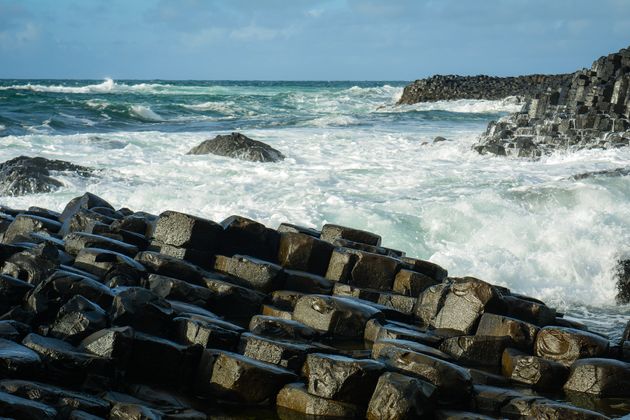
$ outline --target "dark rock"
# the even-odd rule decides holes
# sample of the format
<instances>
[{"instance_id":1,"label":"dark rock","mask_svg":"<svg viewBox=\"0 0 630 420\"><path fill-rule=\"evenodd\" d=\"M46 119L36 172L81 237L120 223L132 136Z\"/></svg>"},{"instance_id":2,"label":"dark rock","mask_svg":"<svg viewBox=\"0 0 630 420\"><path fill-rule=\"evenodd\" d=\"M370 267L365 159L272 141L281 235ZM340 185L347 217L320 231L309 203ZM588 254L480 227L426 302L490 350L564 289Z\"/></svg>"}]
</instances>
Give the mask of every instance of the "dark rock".
<instances>
[{"instance_id":1,"label":"dark rock","mask_svg":"<svg viewBox=\"0 0 630 420\"><path fill-rule=\"evenodd\" d=\"M504 349L513 343L509 337L499 337L479 335L473 336L462 336L449 338L443 341L439 349L448 354L460 363L467 365L478 366L499 367Z\"/></svg>"},{"instance_id":2,"label":"dark rock","mask_svg":"<svg viewBox=\"0 0 630 420\"><path fill-rule=\"evenodd\" d=\"M380 246L381 242L381 236L373 233L338 225L328 224L323 226L320 236L322 240L332 243L338 239L343 239L374 246Z\"/></svg>"},{"instance_id":3,"label":"dark rock","mask_svg":"<svg viewBox=\"0 0 630 420\"><path fill-rule=\"evenodd\" d=\"M270 262L276 262L278 253L280 235L277 231L267 228L262 224L240 216L231 216L221 222L224 231L219 253L223 255L230 256L237 254L252 256Z\"/></svg>"},{"instance_id":4,"label":"dark rock","mask_svg":"<svg viewBox=\"0 0 630 420\"><path fill-rule=\"evenodd\" d=\"M0 164L0 195L9 196L19 196L28 194L45 193L56 190L64 185L62 182L52 177L50 172L63 172L76 174L84 177L91 175L92 169L67 162L59 160L51 160L41 157L33 157L21 156L4 162Z\"/></svg>"},{"instance_id":5,"label":"dark rock","mask_svg":"<svg viewBox=\"0 0 630 420\"><path fill-rule=\"evenodd\" d=\"M230 275L243 280L252 288L261 292L266 293L277 290L283 286L285 279L285 274L282 268L275 264L247 256L237 255L230 257L220 255L216 257L214 268L216 271Z\"/></svg>"},{"instance_id":6,"label":"dark rock","mask_svg":"<svg viewBox=\"0 0 630 420\"><path fill-rule=\"evenodd\" d=\"M70 299L60 309L55 320L50 329L49 335L53 337L62 339L76 344L82 339L94 332L106 327L109 320L105 311L99 306L79 294Z\"/></svg>"},{"instance_id":7,"label":"dark rock","mask_svg":"<svg viewBox=\"0 0 630 420\"><path fill-rule=\"evenodd\" d=\"M384 361L390 367L420 378L430 383L436 387L436 393L438 401L442 403L449 404L460 402L466 402L470 399L472 388L472 379L469 372L463 368L449 362L424 354L405 349L393 347L388 347L379 352L380 360Z\"/></svg>"},{"instance_id":8,"label":"dark rock","mask_svg":"<svg viewBox=\"0 0 630 420\"><path fill-rule=\"evenodd\" d=\"M175 387L185 387L190 385L201 356L201 346L184 346L163 338L137 332L133 336L132 348L127 371L127 380Z\"/></svg>"},{"instance_id":9,"label":"dark rock","mask_svg":"<svg viewBox=\"0 0 630 420\"><path fill-rule=\"evenodd\" d=\"M126 420L130 419L153 420L162 420L163 416L160 411L139 404L129 403L118 403L113 405L109 417L110 420Z\"/></svg>"},{"instance_id":10,"label":"dark rock","mask_svg":"<svg viewBox=\"0 0 630 420\"><path fill-rule=\"evenodd\" d=\"M56 248L49 244L41 244L29 249L25 250L13 255L7 259L2 267L2 273L35 285L39 284L56 270L60 265L59 254Z\"/></svg>"},{"instance_id":11,"label":"dark rock","mask_svg":"<svg viewBox=\"0 0 630 420\"><path fill-rule=\"evenodd\" d=\"M92 334L84 339L80 344L79 348L94 355L109 359L116 360L118 365L126 366L131 354L131 347L133 343L133 338L134 332L132 328L128 327L117 327L115 328L103 329Z\"/></svg>"},{"instance_id":12,"label":"dark rock","mask_svg":"<svg viewBox=\"0 0 630 420\"><path fill-rule=\"evenodd\" d=\"M252 316L249 326L249 330L254 334L271 338L285 340L300 341L307 342L314 341L320 338L321 334L316 330L299 322L275 317L260 315Z\"/></svg>"},{"instance_id":13,"label":"dark rock","mask_svg":"<svg viewBox=\"0 0 630 420\"><path fill-rule=\"evenodd\" d=\"M115 209L108 202L101 198L91 193L87 192L83 195L78 197L73 198L65 207L62 213L59 218L60 222L65 222L74 216L78 212L82 209L88 210L97 207Z\"/></svg>"},{"instance_id":14,"label":"dark rock","mask_svg":"<svg viewBox=\"0 0 630 420\"><path fill-rule=\"evenodd\" d=\"M33 285L26 282L10 276L0 274L0 311L4 313L17 302L21 302L27 293L35 287Z\"/></svg>"},{"instance_id":15,"label":"dark rock","mask_svg":"<svg viewBox=\"0 0 630 420\"><path fill-rule=\"evenodd\" d=\"M552 324L556 318L556 313L554 309L548 307L542 303L522 298L512 295L503 296L503 300L507 309L504 311L507 316L528 322L540 326L544 326Z\"/></svg>"},{"instance_id":16,"label":"dark rock","mask_svg":"<svg viewBox=\"0 0 630 420\"><path fill-rule=\"evenodd\" d=\"M338 248L332 252L327 270L325 276L328 279L333 281L346 283L351 278L351 272L355 265L358 258L358 255L352 252L347 252L350 250L343 248Z\"/></svg>"},{"instance_id":17,"label":"dark rock","mask_svg":"<svg viewBox=\"0 0 630 420\"><path fill-rule=\"evenodd\" d=\"M433 141L434 145L436 143L448 141L445 137L439 136L438 136L434 138Z\"/></svg>"},{"instance_id":18,"label":"dark rock","mask_svg":"<svg viewBox=\"0 0 630 420\"><path fill-rule=\"evenodd\" d=\"M345 239L337 239L333 241L334 247L341 248L348 248L380 255L388 256L396 258L399 258L405 255L405 253L401 251L385 247L379 246L370 245Z\"/></svg>"},{"instance_id":19,"label":"dark rock","mask_svg":"<svg viewBox=\"0 0 630 420\"><path fill-rule=\"evenodd\" d=\"M285 232L280 234L280 238L278 254L278 260L280 265L287 269L304 271L323 276L326 274L331 254L334 248L330 243L321 240L310 235L299 233Z\"/></svg>"},{"instance_id":20,"label":"dark rock","mask_svg":"<svg viewBox=\"0 0 630 420\"><path fill-rule=\"evenodd\" d=\"M103 249L93 248L82 248L75 258L74 267L84 270L106 281L116 281L118 285L137 284L146 271L145 267L136 261L122 254L116 252Z\"/></svg>"},{"instance_id":21,"label":"dark rock","mask_svg":"<svg viewBox=\"0 0 630 420\"><path fill-rule=\"evenodd\" d=\"M417 302L417 298L400 294L392 293L380 293L379 298L376 303L380 305L394 309L406 315L412 316L414 312L415 306Z\"/></svg>"},{"instance_id":22,"label":"dark rock","mask_svg":"<svg viewBox=\"0 0 630 420\"><path fill-rule=\"evenodd\" d=\"M473 388L473 392L476 410L496 415L500 414L501 408L513 399L523 397L523 394L512 389L483 385L475 385Z\"/></svg>"},{"instance_id":23,"label":"dark rock","mask_svg":"<svg viewBox=\"0 0 630 420\"><path fill-rule=\"evenodd\" d=\"M243 287L220 280L211 278L204 278L205 286L213 292L214 296L208 306L212 311L229 319L240 320L249 320L254 314L259 313L262 303L266 296L259 292ZM233 309L238 307L238 312Z\"/></svg>"},{"instance_id":24,"label":"dark rock","mask_svg":"<svg viewBox=\"0 0 630 420\"><path fill-rule=\"evenodd\" d=\"M109 413L109 404L105 401L91 395L65 389L44 383L19 380L11 380L5 379L0 381L0 390L9 394L34 401L54 407L60 413L67 415L72 411L76 409L96 415L104 417Z\"/></svg>"},{"instance_id":25,"label":"dark rock","mask_svg":"<svg viewBox=\"0 0 630 420\"><path fill-rule=\"evenodd\" d=\"M318 275L296 270L285 270L285 276L284 289L300 292L307 294L331 294L335 283Z\"/></svg>"},{"instance_id":26,"label":"dark rock","mask_svg":"<svg viewBox=\"0 0 630 420\"><path fill-rule=\"evenodd\" d=\"M626 398L630 398L630 364L618 360L598 358L590 358L576 361L571 366L571 370L568 380L564 386L565 391L581 392L596 395L601 398L615 397Z\"/></svg>"},{"instance_id":27,"label":"dark rock","mask_svg":"<svg viewBox=\"0 0 630 420\"><path fill-rule=\"evenodd\" d=\"M325 398L362 405L368 402L385 367L382 363L374 360L354 359L348 357L318 353L308 354L304 368L308 378L307 388L309 393Z\"/></svg>"},{"instance_id":28,"label":"dark rock","mask_svg":"<svg viewBox=\"0 0 630 420\"><path fill-rule=\"evenodd\" d=\"M616 282L618 291L616 296L616 300L618 304L623 304L630 303L630 259L620 259L617 263L615 274Z\"/></svg>"},{"instance_id":29,"label":"dark rock","mask_svg":"<svg viewBox=\"0 0 630 420\"><path fill-rule=\"evenodd\" d=\"M501 414L509 418L530 418L559 419L594 420L607 419L608 417L592 411L538 397L526 397L516 398L509 401L501 410Z\"/></svg>"},{"instance_id":30,"label":"dark rock","mask_svg":"<svg viewBox=\"0 0 630 420\"><path fill-rule=\"evenodd\" d=\"M373 318L382 319L383 315L381 311L360 303L355 302L351 299L319 295L306 295L299 299L296 304L293 314L295 320L315 329L331 335L332 336L350 338L362 338L367 321Z\"/></svg>"},{"instance_id":31,"label":"dark rock","mask_svg":"<svg viewBox=\"0 0 630 420\"><path fill-rule=\"evenodd\" d=\"M512 341L514 347L517 347L527 352L532 352L536 336L539 330L539 328L529 323L512 318L494 314L484 313L481 318L476 333L478 335L501 337L509 337Z\"/></svg>"},{"instance_id":32,"label":"dark rock","mask_svg":"<svg viewBox=\"0 0 630 420\"><path fill-rule=\"evenodd\" d=\"M432 401L435 390L434 386L422 380L397 373L389 372L384 374L380 377L367 409L367 417L369 420L386 419L398 420L419 418L427 415L431 411Z\"/></svg>"},{"instance_id":33,"label":"dark rock","mask_svg":"<svg viewBox=\"0 0 630 420\"><path fill-rule=\"evenodd\" d=\"M595 334L584 331L560 327L544 327L538 333L535 344L535 354L546 359L556 361L566 365L573 363L577 359L596 357L603 356L608 352L609 344L608 340Z\"/></svg>"},{"instance_id":34,"label":"dark rock","mask_svg":"<svg viewBox=\"0 0 630 420\"><path fill-rule=\"evenodd\" d=\"M47 405L34 401L9 394L10 393L0 392L0 415L10 418L29 420L44 420L48 419L52 420L57 418L58 413L55 409Z\"/></svg>"},{"instance_id":35,"label":"dark rock","mask_svg":"<svg viewBox=\"0 0 630 420\"><path fill-rule=\"evenodd\" d=\"M503 354L502 359L502 374L515 382L525 384L542 391L558 391L564 384L568 376L569 371L567 367L557 362L526 354L514 349L506 349Z\"/></svg>"},{"instance_id":36,"label":"dark rock","mask_svg":"<svg viewBox=\"0 0 630 420\"><path fill-rule=\"evenodd\" d=\"M24 336L31 332L31 327L27 324L11 319L9 320L0 320L0 338L5 339L12 341L18 342L22 340Z\"/></svg>"},{"instance_id":37,"label":"dark rock","mask_svg":"<svg viewBox=\"0 0 630 420\"><path fill-rule=\"evenodd\" d=\"M177 247L190 248L206 252L211 255L215 253L223 231L223 227L213 221L173 211L165 211L157 219L153 233L153 238L161 243Z\"/></svg>"},{"instance_id":38,"label":"dark rock","mask_svg":"<svg viewBox=\"0 0 630 420\"><path fill-rule=\"evenodd\" d=\"M149 251L145 251L136 255L135 261L139 263L143 266L150 272L163 276L172 277L178 279L184 280L193 284L204 286L203 278L206 273L199 267L186 261L171 256Z\"/></svg>"},{"instance_id":39,"label":"dark rock","mask_svg":"<svg viewBox=\"0 0 630 420\"><path fill-rule=\"evenodd\" d=\"M187 281L156 274L150 274L147 279L146 285L152 292L165 299L174 300L196 305L203 308L211 309L212 303L216 298L216 294L213 291L206 287L193 284Z\"/></svg>"},{"instance_id":40,"label":"dark rock","mask_svg":"<svg viewBox=\"0 0 630 420\"><path fill-rule=\"evenodd\" d=\"M47 379L63 384L74 385L81 385L91 377L109 378L112 373L111 366L111 362L107 359L99 357L83 352L67 342L53 338L45 337L32 333L25 337L23 341L23 345L38 353L44 362L45 370Z\"/></svg>"},{"instance_id":41,"label":"dark rock","mask_svg":"<svg viewBox=\"0 0 630 420\"><path fill-rule=\"evenodd\" d=\"M241 337L239 348L239 353L256 360L277 365L292 371L299 372L306 358L307 354L322 350L314 345L312 345L262 337L248 333L244 333Z\"/></svg>"},{"instance_id":42,"label":"dark rock","mask_svg":"<svg viewBox=\"0 0 630 420\"><path fill-rule=\"evenodd\" d=\"M429 345L413 341L401 339L379 339L373 343L371 356L375 359L381 359L381 354L385 354L389 347L393 347L404 350L410 350L416 352L421 353L447 361L451 360L451 357L447 354Z\"/></svg>"},{"instance_id":43,"label":"dark rock","mask_svg":"<svg viewBox=\"0 0 630 420\"><path fill-rule=\"evenodd\" d=\"M375 342L384 339L409 340L433 346L437 346L442 342L442 338L405 323L393 321L389 320L385 323L376 319L371 319L366 325L364 335L365 340L369 342Z\"/></svg>"},{"instance_id":44,"label":"dark rock","mask_svg":"<svg viewBox=\"0 0 630 420\"><path fill-rule=\"evenodd\" d=\"M104 249L120 253L132 258L138 253L138 249L136 246L112 239L104 236L91 234L83 232L74 232L64 236L65 250L71 254L76 255L84 248L95 248Z\"/></svg>"},{"instance_id":45,"label":"dark rock","mask_svg":"<svg viewBox=\"0 0 630 420\"><path fill-rule=\"evenodd\" d=\"M38 216L25 214L18 214L4 232L3 243L8 244L23 241L30 241L30 234L36 232L40 232L48 234L57 234L61 228L61 224L55 220Z\"/></svg>"},{"instance_id":46,"label":"dark rock","mask_svg":"<svg viewBox=\"0 0 630 420\"><path fill-rule=\"evenodd\" d=\"M232 401L248 404L272 404L279 390L286 384L297 381L297 375L287 370L274 365L254 360L244 356L232 353L204 350L197 372L195 389L197 394L209 398L214 398L218 397Z\"/></svg>"},{"instance_id":47,"label":"dark rock","mask_svg":"<svg viewBox=\"0 0 630 420\"><path fill-rule=\"evenodd\" d=\"M158 295L146 289L135 287L131 287L123 290L116 294L112 303L110 312L112 325L121 326L130 326L138 330L149 333L159 334L167 330L173 317L173 311L170 304Z\"/></svg>"},{"instance_id":48,"label":"dark rock","mask_svg":"<svg viewBox=\"0 0 630 420\"><path fill-rule=\"evenodd\" d=\"M32 350L26 347L9 340L2 338L0 340L0 374L4 377L30 377L40 372L42 362L38 354Z\"/></svg>"},{"instance_id":49,"label":"dark rock","mask_svg":"<svg viewBox=\"0 0 630 420\"><path fill-rule=\"evenodd\" d=\"M417 297L425 290L429 287L436 285L438 282L432 278L424 274L414 271L405 269L401 269L396 275L393 283L392 290L395 292L406 296Z\"/></svg>"},{"instance_id":50,"label":"dark rock","mask_svg":"<svg viewBox=\"0 0 630 420\"><path fill-rule=\"evenodd\" d=\"M198 344L205 348L211 348L232 351L236 350L243 328L237 326L226 321L204 317L196 316L189 317L178 317L173 320L173 331L172 336L175 341L187 345L191 345Z\"/></svg>"},{"instance_id":51,"label":"dark rock","mask_svg":"<svg viewBox=\"0 0 630 420\"><path fill-rule=\"evenodd\" d=\"M291 233L299 233L311 236L315 238L319 238L321 233L319 230L302 226L297 225L288 223L281 223L276 230L280 233L290 232Z\"/></svg>"},{"instance_id":52,"label":"dark rock","mask_svg":"<svg viewBox=\"0 0 630 420\"><path fill-rule=\"evenodd\" d=\"M306 415L327 418L331 417L336 418L354 418L359 417L361 410L358 406L348 403L320 397L309 393L303 383L291 383L282 388L278 394L276 402L277 406L285 408L298 413L302 413Z\"/></svg>"},{"instance_id":53,"label":"dark rock","mask_svg":"<svg viewBox=\"0 0 630 420\"><path fill-rule=\"evenodd\" d=\"M425 275L433 279L437 282L441 282L445 280L448 274L447 270L436 264L429 261L421 260L416 258L406 257L401 257L401 261L405 264L408 269Z\"/></svg>"},{"instance_id":54,"label":"dark rock","mask_svg":"<svg viewBox=\"0 0 630 420\"><path fill-rule=\"evenodd\" d=\"M205 154L212 154L256 162L276 162L285 159L284 155L279 151L264 143L254 140L236 132L226 135L217 135L214 139L206 140L190 150L188 154L200 155Z\"/></svg>"},{"instance_id":55,"label":"dark rock","mask_svg":"<svg viewBox=\"0 0 630 420\"><path fill-rule=\"evenodd\" d=\"M68 218L64 221L60 230L59 229L59 234L63 236L73 232L83 232L103 235L111 233L110 223L111 224L116 220L85 208L80 208L74 213L70 214Z\"/></svg>"},{"instance_id":56,"label":"dark rock","mask_svg":"<svg viewBox=\"0 0 630 420\"><path fill-rule=\"evenodd\" d=\"M495 417L487 416L478 413L472 412L453 410L442 409L440 410L436 410L434 414L435 419L440 420L492 420L496 419Z\"/></svg>"}]
</instances>

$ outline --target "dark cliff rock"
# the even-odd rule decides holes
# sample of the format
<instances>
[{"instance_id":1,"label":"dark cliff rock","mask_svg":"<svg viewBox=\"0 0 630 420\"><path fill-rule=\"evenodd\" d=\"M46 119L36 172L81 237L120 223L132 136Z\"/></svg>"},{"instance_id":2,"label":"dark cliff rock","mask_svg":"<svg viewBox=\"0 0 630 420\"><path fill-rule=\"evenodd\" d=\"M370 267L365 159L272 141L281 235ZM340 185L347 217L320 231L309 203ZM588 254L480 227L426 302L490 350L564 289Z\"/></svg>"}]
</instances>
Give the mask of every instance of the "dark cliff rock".
<instances>
[{"instance_id":1,"label":"dark cliff rock","mask_svg":"<svg viewBox=\"0 0 630 420\"><path fill-rule=\"evenodd\" d=\"M52 176L54 172L58 172L73 173L82 176L89 176L93 170L90 168L73 164L69 162L58 160L51 160L41 157L20 156L0 164L0 196L18 196L30 194L51 192L63 186L63 183Z\"/></svg>"},{"instance_id":2,"label":"dark cliff rock","mask_svg":"<svg viewBox=\"0 0 630 420\"><path fill-rule=\"evenodd\" d=\"M212 139L207 140L190 150L188 154L200 155L203 154L211 154L256 162L276 162L285 159L284 155L279 151L264 143L252 139L237 132L234 132L228 135L219 135Z\"/></svg>"},{"instance_id":3,"label":"dark cliff rock","mask_svg":"<svg viewBox=\"0 0 630 420\"><path fill-rule=\"evenodd\" d=\"M443 75L436 75L429 78L417 80L406 86L398 104L410 104L443 100L470 99L481 99L494 100L501 99L511 96L531 97L548 89L555 89L570 84L573 74L547 75L537 75L539 74L514 77L494 77L485 75L471 76Z\"/></svg>"},{"instance_id":4,"label":"dark cliff rock","mask_svg":"<svg viewBox=\"0 0 630 420\"><path fill-rule=\"evenodd\" d=\"M575 150L589 148L610 148L630 145L630 49L623 49L616 53L604 56L595 61L590 69L585 69L575 73L569 85L539 93L536 97L528 100L522 111L503 118L496 122L491 122L485 132L473 148L481 153L534 158L559 150Z\"/></svg>"}]
</instances>

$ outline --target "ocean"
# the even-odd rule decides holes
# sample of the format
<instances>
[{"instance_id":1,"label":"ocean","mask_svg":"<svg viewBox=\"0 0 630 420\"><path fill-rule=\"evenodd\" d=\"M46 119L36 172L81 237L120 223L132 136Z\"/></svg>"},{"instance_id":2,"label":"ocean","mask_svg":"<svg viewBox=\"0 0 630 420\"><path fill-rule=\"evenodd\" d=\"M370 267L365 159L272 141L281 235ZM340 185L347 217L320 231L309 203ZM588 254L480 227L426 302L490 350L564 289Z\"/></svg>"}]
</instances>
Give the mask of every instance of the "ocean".
<instances>
[{"instance_id":1,"label":"ocean","mask_svg":"<svg viewBox=\"0 0 630 420\"><path fill-rule=\"evenodd\" d=\"M66 186L54 193L17 197L0 197L0 204L18 208L34 205L60 210L72 198L88 190L118 206L158 213L168 208L219 220L236 213L275 227L284 221L318 228L325 223L337 223L377 232L383 236L383 244L443 265L452 276L471 275L541 299L594 330L619 338L630 313L630 306L616 306L614 272L617 259L630 249L630 176L572 179L575 174L624 167L630 162L630 148L556 154L534 161L479 155L470 148L490 121L522 108L516 97L499 101L463 100L395 106L406 82L128 81L0 80L0 162L21 155L61 159L100 169L98 176L87 179L69 176L61 178ZM277 148L287 157L282 163L260 164L219 157L186 155L186 151L206 139L235 130ZM436 135L448 139L433 144Z\"/></svg>"}]
</instances>

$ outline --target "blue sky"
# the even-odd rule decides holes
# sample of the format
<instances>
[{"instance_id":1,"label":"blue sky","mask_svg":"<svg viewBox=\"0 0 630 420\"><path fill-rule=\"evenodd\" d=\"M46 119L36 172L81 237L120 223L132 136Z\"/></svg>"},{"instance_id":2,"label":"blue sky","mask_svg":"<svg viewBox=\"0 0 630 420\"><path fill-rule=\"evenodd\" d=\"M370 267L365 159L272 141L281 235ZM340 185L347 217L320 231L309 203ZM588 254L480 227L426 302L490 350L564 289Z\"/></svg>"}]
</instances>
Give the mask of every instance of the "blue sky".
<instances>
[{"instance_id":1,"label":"blue sky","mask_svg":"<svg viewBox=\"0 0 630 420\"><path fill-rule=\"evenodd\" d=\"M630 45L630 0L210 0L0 0L0 78L35 78L234 79L301 80L410 80L440 73L508 75L567 72L589 65L597 57Z\"/></svg>"}]
</instances>

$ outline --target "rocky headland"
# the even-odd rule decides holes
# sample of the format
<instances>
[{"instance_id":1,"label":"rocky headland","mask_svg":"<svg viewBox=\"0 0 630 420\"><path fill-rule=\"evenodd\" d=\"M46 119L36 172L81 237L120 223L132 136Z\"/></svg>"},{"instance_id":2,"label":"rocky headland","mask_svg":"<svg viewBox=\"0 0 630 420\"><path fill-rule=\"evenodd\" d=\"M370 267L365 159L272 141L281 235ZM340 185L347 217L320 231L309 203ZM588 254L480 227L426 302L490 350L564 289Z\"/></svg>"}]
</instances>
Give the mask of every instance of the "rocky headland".
<instances>
[{"instance_id":1,"label":"rocky headland","mask_svg":"<svg viewBox=\"0 0 630 420\"><path fill-rule=\"evenodd\" d=\"M283 223L276 230L244 217L232 216L220 222L168 210L158 215L114 207L102 198L88 193L69 202L61 213L37 207L25 209L2 208L0 230L0 416L22 419L197 419L234 417L298 419L302 418L439 419L494 418L600 419L630 413L630 327L618 341L590 331L538 300L472 277L451 277L445 268L382 245L379 234L328 224L319 230Z\"/></svg>"},{"instance_id":2,"label":"rocky headland","mask_svg":"<svg viewBox=\"0 0 630 420\"><path fill-rule=\"evenodd\" d=\"M524 98L534 97L538 93L547 91L549 89L558 89L571 83L573 74L548 75L537 74L514 77L497 77L484 75L472 76L444 75L437 75L424 79L417 80L406 86L397 104L413 104L421 102L429 102L442 100L475 99L497 100L512 96L516 96Z\"/></svg>"}]
</instances>

